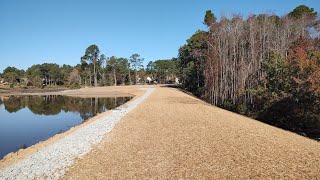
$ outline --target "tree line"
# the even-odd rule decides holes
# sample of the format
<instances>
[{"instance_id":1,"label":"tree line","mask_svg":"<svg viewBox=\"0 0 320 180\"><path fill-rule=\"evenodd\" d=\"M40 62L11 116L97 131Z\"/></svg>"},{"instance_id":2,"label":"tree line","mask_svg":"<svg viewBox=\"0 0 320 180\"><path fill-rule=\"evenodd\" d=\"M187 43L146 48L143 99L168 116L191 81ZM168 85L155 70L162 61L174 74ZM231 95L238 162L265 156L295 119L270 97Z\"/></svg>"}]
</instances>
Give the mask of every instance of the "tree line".
<instances>
[{"instance_id":1,"label":"tree line","mask_svg":"<svg viewBox=\"0 0 320 180\"><path fill-rule=\"evenodd\" d=\"M139 54L135 53L128 58L118 57L114 56L108 57L102 53L97 45L90 45L80 59L80 63L74 66L64 64L62 66L52 63L35 64L25 70L18 69L15 67L7 67L0 76L2 79L3 83L8 83L12 87L18 86L27 87L64 86L77 88L83 86L95 86L126 85L149 83L167 83L174 82L174 78L177 78L177 73L176 58L162 60L150 61L145 69L143 65L144 59Z\"/></svg>"},{"instance_id":2,"label":"tree line","mask_svg":"<svg viewBox=\"0 0 320 180\"><path fill-rule=\"evenodd\" d=\"M183 87L212 104L247 115L277 126L294 131L313 138L320 138L320 41L319 37L320 25L317 13L311 8L301 5L282 17L272 14L266 14L250 15L247 19L237 15L228 18L222 16L218 22L213 13L209 10L205 14L204 23L209 29L205 31L198 31L189 38L186 44L179 49L179 72Z\"/></svg>"}]
</instances>

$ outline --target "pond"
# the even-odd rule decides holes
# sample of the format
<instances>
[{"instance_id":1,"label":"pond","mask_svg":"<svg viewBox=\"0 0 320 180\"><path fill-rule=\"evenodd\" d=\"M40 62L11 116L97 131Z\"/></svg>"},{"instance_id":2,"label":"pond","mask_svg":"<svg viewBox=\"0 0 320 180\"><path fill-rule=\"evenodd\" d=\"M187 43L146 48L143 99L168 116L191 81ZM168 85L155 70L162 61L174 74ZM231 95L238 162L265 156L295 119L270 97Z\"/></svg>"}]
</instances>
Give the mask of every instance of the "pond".
<instances>
[{"instance_id":1,"label":"pond","mask_svg":"<svg viewBox=\"0 0 320 180\"><path fill-rule=\"evenodd\" d=\"M115 108L129 101L133 97L122 97L100 98L101 97L85 98L73 97L57 95L48 95L44 96L4 96L0 97L0 159L10 152L14 152L22 148L25 148L45 140L54 135L65 131L83 122L89 118L94 116L99 113Z\"/></svg>"}]
</instances>

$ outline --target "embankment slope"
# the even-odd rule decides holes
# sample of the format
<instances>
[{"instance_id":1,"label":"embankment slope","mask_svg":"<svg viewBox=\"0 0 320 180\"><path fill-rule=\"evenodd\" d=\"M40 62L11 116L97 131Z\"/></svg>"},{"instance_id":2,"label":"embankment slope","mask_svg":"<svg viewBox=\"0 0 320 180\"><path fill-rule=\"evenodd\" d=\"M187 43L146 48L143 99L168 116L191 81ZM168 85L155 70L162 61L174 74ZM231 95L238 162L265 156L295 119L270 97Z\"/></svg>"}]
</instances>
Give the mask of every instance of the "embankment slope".
<instances>
[{"instance_id":1,"label":"embankment slope","mask_svg":"<svg viewBox=\"0 0 320 180\"><path fill-rule=\"evenodd\" d=\"M77 161L69 170L64 179L105 179L106 177L127 179L156 178L166 179L189 178L195 179L204 178L212 178L216 179L227 178L249 178L320 179L320 143L310 139L270 126L249 118L209 105L176 89L162 87L158 87L149 98L124 117L118 125L105 137L103 141L88 154Z\"/></svg>"}]
</instances>

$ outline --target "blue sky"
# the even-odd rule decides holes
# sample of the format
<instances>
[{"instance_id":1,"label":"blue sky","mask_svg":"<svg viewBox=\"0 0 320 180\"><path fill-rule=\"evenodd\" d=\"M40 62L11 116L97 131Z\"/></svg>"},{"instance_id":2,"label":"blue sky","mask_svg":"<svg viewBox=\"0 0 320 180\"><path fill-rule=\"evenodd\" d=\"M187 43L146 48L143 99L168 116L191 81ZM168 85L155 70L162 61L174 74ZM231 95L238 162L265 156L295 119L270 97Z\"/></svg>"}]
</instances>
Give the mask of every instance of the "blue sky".
<instances>
[{"instance_id":1,"label":"blue sky","mask_svg":"<svg viewBox=\"0 0 320 180\"><path fill-rule=\"evenodd\" d=\"M265 1L251 0L228 1L223 0L119 0L33 0L0 0L0 73L7 65L25 69L31 65L37 63L52 62L60 64L69 64L74 65L78 63L86 47L96 43L107 56L129 57L132 53L138 53L148 61L152 60L175 57L177 56L179 47L184 44L186 39L192 35L196 30L205 28L202 22L205 11L210 8L218 17L222 15L240 14L246 16L253 13L272 13L283 15L299 5L304 4L313 8L319 12L320 8L320 0L269 0Z\"/></svg>"}]
</instances>

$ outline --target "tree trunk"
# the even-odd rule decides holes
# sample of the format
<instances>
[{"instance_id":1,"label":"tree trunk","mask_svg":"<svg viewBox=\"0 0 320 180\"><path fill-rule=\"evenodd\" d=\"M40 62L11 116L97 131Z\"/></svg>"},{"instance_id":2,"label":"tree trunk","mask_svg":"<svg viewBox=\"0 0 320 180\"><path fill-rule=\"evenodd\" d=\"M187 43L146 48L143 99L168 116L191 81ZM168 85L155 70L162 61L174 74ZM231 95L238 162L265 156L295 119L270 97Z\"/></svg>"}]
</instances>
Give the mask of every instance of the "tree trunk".
<instances>
[{"instance_id":1,"label":"tree trunk","mask_svg":"<svg viewBox=\"0 0 320 180\"><path fill-rule=\"evenodd\" d=\"M129 68L129 75L128 73L129 77L129 84L132 85L131 77L130 66Z\"/></svg>"},{"instance_id":2,"label":"tree trunk","mask_svg":"<svg viewBox=\"0 0 320 180\"><path fill-rule=\"evenodd\" d=\"M117 82L116 73L115 69L113 69L114 82L114 86L117 86Z\"/></svg>"},{"instance_id":3,"label":"tree trunk","mask_svg":"<svg viewBox=\"0 0 320 180\"><path fill-rule=\"evenodd\" d=\"M94 69L94 86L97 87L97 76L96 67L96 63L95 62L93 63Z\"/></svg>"},{"instance_id":4,"label":"tree trunk","mask_svg":"<svg viewBox=\"0 0 320 180\"><path fill-rule=\"evenodd\" d=\"M134 71L135 75L135 84L137 84L137 70Z\"/></svg>"}]
</instances>

